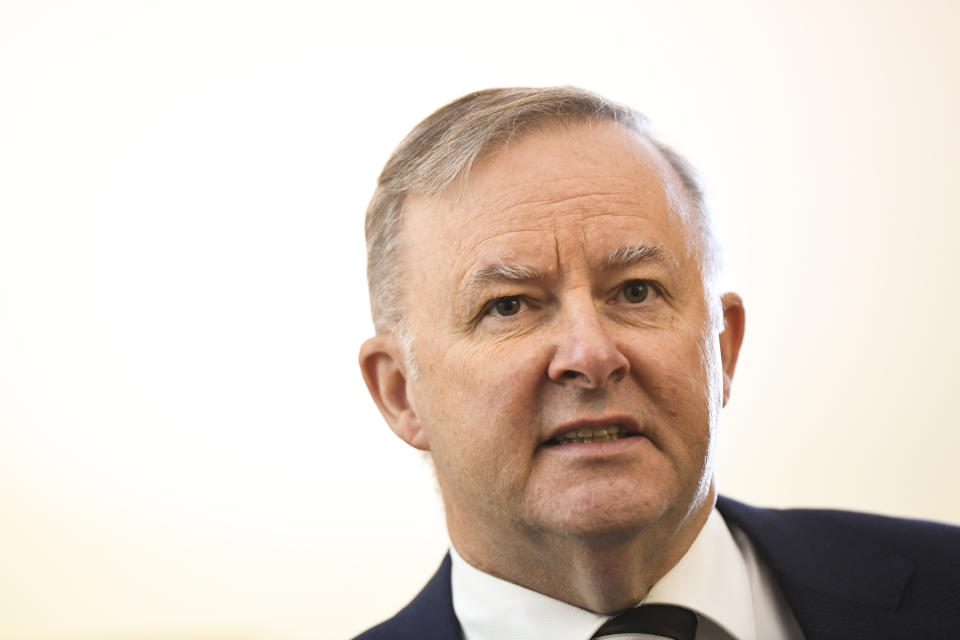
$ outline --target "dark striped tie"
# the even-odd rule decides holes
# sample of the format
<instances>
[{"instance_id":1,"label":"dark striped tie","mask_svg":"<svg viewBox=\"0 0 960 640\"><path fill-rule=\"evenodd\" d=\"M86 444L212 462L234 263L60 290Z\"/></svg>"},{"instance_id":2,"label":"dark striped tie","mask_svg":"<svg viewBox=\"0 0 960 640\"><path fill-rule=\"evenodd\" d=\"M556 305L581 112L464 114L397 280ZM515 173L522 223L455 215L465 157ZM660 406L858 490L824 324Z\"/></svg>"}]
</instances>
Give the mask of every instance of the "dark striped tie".
<instances>
[{"instance_id":1,"label":"dark striped tie","mask_svg":"<svg viewBox=\"0 0 960 640\"><path fill-rule=\"evenodd\" d=\"M698 618L694 612L678 606L658 604L650 604L636 607L615 616L605 623L591 638L597 639L602 638L609 640L695 640Z\"/></svg>"}]
</instances>

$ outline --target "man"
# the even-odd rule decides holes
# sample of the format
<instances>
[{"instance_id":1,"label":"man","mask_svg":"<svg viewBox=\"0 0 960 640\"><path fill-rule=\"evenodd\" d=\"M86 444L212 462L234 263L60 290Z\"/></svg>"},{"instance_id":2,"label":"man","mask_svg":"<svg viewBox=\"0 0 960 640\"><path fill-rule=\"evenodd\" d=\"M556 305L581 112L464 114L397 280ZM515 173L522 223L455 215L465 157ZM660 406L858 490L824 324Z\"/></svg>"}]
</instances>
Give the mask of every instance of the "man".
<instances>
[{"instance_id":1,"label":"man","mask_svg":"<svg viewBox=\"0 0 960 640\"><path fill-rule=\"evenodd\" d=\"M595 95L573 88L488 90L469 95L433 113L404 140L385 166L367 215L368 273L376 335L361 348L360 364L371 395L395 434L433 457L453 549L434 578L406 609L360 638L540 638L586 640L598 633L659 633L636 637L745 638L960 637L960 534L945 526L831 512L757 510L716 496L714 460L718 414L729 395L744 330L744 307L738 295L717 291L718 249L700 188L688 163L651 137L641 116ZM675 626L631 628L632 618L681 615Z\"/></svg>"}]
</instances>

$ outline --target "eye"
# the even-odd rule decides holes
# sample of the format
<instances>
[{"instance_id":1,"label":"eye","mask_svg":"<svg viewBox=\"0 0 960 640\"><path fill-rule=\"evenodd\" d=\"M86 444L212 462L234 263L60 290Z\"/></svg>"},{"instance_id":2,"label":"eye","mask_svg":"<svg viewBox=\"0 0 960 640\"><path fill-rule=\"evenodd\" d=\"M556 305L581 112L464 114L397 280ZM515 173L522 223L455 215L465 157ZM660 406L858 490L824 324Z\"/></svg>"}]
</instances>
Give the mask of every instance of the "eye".
<instances>
[{"instance_id":1,"label":"eye","mask_svg":"<svg viewBox=\"0 0 960 640\"><path fill-rule=\"evenodd\" d=\"M500 316L510 316L514 315L520 311L522 304L521 300L519 296L510 296L495 300L491 307L491 311Z\"/></svg>"},{"instance_id":2,"label":"eye","mask_svg":"<svg viewBox=\"0 0 960 640\"><path fill-rule=\"evenodd\" d=\"M627 302L635 304L645 302L650 294L652 288L651 284L645 281L635 281L625 284L622 290L624 298Z\"/></svg>"}]
</instances>

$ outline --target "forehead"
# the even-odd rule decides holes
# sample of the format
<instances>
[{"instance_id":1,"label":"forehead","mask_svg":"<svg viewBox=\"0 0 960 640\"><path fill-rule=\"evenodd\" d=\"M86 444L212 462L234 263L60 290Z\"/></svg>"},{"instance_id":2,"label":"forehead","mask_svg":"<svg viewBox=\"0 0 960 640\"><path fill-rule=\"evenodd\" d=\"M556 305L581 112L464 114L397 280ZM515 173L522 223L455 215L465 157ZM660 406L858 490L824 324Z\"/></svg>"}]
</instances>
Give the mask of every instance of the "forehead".
<instances>
[{"instance_id":1,"label":"forehead","mask_svg":"<svg viewBox=\"0 0 960 640\"><path fill-rule=\"evenodd\" d=\"M606 122L568 126L529 133L479 159L463 182L451 188L442 198L434 199L413 195L406 202L404 226L410 263L445 262L447 271L461 275L477 263L503 261L508 262L559 263L572 252L598 259L619 246L649 244L661 246L679 260L688 252L687 225L690 201L670 165L647 139L622 125Z\"/></svg>"}]
</instances>

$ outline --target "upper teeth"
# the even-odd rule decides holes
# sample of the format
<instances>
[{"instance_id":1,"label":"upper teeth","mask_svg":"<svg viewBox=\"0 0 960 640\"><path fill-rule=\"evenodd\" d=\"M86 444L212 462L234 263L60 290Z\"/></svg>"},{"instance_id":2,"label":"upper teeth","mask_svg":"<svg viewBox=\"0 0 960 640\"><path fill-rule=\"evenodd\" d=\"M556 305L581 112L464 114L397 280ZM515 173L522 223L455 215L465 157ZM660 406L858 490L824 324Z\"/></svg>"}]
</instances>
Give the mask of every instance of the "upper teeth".
<instances>
[{"instance_id":1,"label":"upper teeth","mask_svg":"<svg viewBox=\"0 0 960 640\"><path fill-rule=\"evenodd\" d=\"M622 436L628 435L627 432L617 425L591 428L583 428L569 431L556 437L554 441L559 444L604 442L614 440Z\"/></svg>"}]
</instances>

